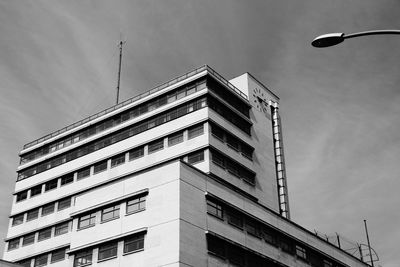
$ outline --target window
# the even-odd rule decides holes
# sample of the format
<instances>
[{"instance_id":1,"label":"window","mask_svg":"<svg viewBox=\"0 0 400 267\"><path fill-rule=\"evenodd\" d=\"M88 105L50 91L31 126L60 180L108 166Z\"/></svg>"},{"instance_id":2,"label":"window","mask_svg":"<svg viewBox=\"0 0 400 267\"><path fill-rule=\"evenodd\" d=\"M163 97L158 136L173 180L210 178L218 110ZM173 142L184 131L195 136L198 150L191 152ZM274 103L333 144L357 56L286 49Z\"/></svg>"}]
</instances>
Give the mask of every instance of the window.
<instances>
[{"instance_id":1,"label":"window","mask_svg":"<svg viewBox=\"0 0 400 267\"><path fill-rule=\"evenodd\" d=\"M9 241L8 242L8 250L18 249L17 248L19 247L20 239L21 238L15 238L17 239L13 239Z\"/></svg>"},{"instance_id":2,"label":"window","mask_svg":"<svg viewBox=\"0 0 400 267\"><path fill-rule=\"evenodd\" d=\"M241 153L242 155L251 160L252 160L253 148L252 148L249 146L242 144L241 145L241 149L240 147Z\"/></svg>"},{"instance_id":3,"label":"window","mask_svg":"<svg viewBox=\"0 0 400 267\"><path fill-rule=\"evenodd\" d=\"M125 154L121 154L121 155L116 156L111 159L111 168L115 167L124 163L125 163Z\"/></svg>"},{"instance_id":4,"label":"window","mask_svg":"<svg viewBox=\"0 0 400 267\"><path fill-rule=\"evenodd\" d=\"M30 221L38 218L39 213L39 209L37 208L38 209L31 210L27 212L27 221Z\"/></svg>"},{"instance_id":5,"label":"window","mask_svg":"<svg viewBox=\"0 0 400 267\"><path fill-rule=\"evenodd\" d=\"M268 228L264 228L263 233L264 240L268 243L274 246L277 246L277 240L276 233L272 230Z\"/></svg>"},{"instance_id":6,"label":"window","mask_svg":"<svg viewBox=\"0 0 400 267\"><path fill-rule=\"evenodd\" d=\"M256 237L261 238L261 236L260 225L256 222L252 220L248 219L247 221L246 219L246 229L247 233Z\"/></svg>"},{"instance_id":7,"label":"window","mask_svg":"<svg viewBox=\"0 0 400 267\"><path fill-rule=\"evenodd\" d=\"M243 227L243 219L241 215L234 211L230 211L228 214L228 223L232 225L242 229Z\"/></svg>"},{"instance_id":8,"label":"window","mask_svg":"<svg viewBox=\"0 0 400 267\"><path fill-rule=\"evenodd\" d=\"M126 238L124 241L124 251L122 252L127 253L134 252L140 250L142 250L144 247L144 234L140 234L142 235L137 235L130 237Z\"/></svg>"},{"instance_id":9,"label":"window","mask_svg":"<svg viewBox=\"0 0 400 267\"><path fill-rule=\"evenodd\" d=\"M85 178L90 176L90 167L87 167L78 171L77 172L77 178L78 180L81 179Z\"/></svg>"},{"instance_id":10,"label":"window","mask_svg":"<svg viewBox=\"0 0 400 267\"><path fill-rule=\"evenodd\" d=\"M19 214L21 215L14 216L12 222L12 226L15 226L23 223L24 219L24 214Z\"/></svg>"},{"instance_id":11,"label":"window","mask_svg":"<svg viewBox=\"0 0 400 267\"><path fill-rule=\"evenodd\" d=\"M55 204L56 203L51 203L49 204L48 204L42 207L42 216L44 216L50 214L54 212Z\"/></svg>"},{"instance_id":12,"label":"window","mask_svg":"<svg viewBox=\"0 0 400 267\"><path fill-rule=\"evenodd\" d=\"M332 267L333 266L332 262L324 259L323 262L323 267Z\"/></svg>"},{"instance_id":13,"label":"window","mask_svg":"<svg viewBox=\"0 0 400 267\"><path fill-rule=\"evenodd\" d=\"M230 245L229 248L229 261L235 265L233 266L245 266L245 254L244 250L234 245Z\"/></svg>"},{"instance_id":14,"label":"window","mask_svg":"<svg viewBox=\"0 0 400 267\"><path fill-rule=\"evenodd\" d=\"M76 254L74 260L74 265L72 266L76 267L88 265L92 264L92 249L88 249L90 250L87 250L80 252Z\"/></svg>"},{"instance_id":15,"label":"window","mask_svg":"<svg viewBox=\"0 0 400 267\"><path fill-rule=\"evenodd\" d=\"M53 263L59 261L66 259L65 258L66 249L64 248L65 249L60 249L56 250L51 253L51 263Z\"/></svg>"},{"instance_id":16,"label":"window","mask_svg":"<svg viewBox=\"0 0 400 267\"><path fill-rule=\"evenodd\" d=\"M238 164L230 160L227 160L226 163L226 167L229 173L230 173L238 177L240 177L240 172Z\"/></svg>"},{"instance_id":17,"label":"window","mask_svg":"<svg viewBox=\"0 0 400 267\"><path fill-rule=\"evenodd\" d=\"M235 138L232 136L227 134L226 137L226 141L228 145L228 146L237 151L239 151L239 141Z\"/></svg>"},{"instance_id":18,"label":"window","mask_svg":"<svg viewBox=\"0 0 400 267\"><path fill-rule=\"evenodd\" d=\"M69 222L64 222L66 223L62 223L55 226L55 231L54 235L56 236L61 235L67 233L68 233L69 229Z\"/></svg>"},{"instance_id":19,"label":"window","mask_svg":"<svg viewBox=\"0 0 400 267\"><path fill-rule=\"evenodd\" d=\"M296 253L297 257L305 260L307 258L306 249L298 245L296 245Z\"/></svg>"},{"instance_id":20,"label":"window","mask_svg":"<svg viewBox=\"0 0 400 267\"><path fill-rule=\"evenodd\" d=\"M141 157L144 155L144 147L139 147L141 148L137 148L129 152L129 160L133 160Z\"/></svg>"},{"instance_id":21,"label":"window","mask_svg":"<svg viewBox=\"0 0 400 267\"><path fill-rule=\"evenodd\" d=\"M62 177L61 178L61 186L68 184L73 182L74 178L74 175L73 174L70 174L66 175Z\"/></svg>"},{"instance_id":22,"label":"window","mask_svg":"<svg viewBox=\"0 0 400 267\"><path fill-rule=\"evenodd\" d=\"M95 164L94 167L94 174L107 170L107 160L100 162Z\"/></svg>"},{"instance_id":23,"label":"window","mask_svg":"<svg viewBox=\"0 0 400 267\"><path fill-rule=\"evenodd\" d=\"M226 252L225 243L221 240L213 236L209 235L207 235L207 248L209 252L217 256L224 258L226 258Z\"/></svg>"},{"instance_id":24,"label":"window","mask_svg":"<svg viewBox=\"0 0 400 267\"><path fill-rule=\"evenodd\" d=\"M71 198L67 198L63 199L59 201L58 202L58 211L68 208L71 206Z\"/></svg>"},{"instance_id":25,"label":"window","mask_svg":"<svg viewBox=\"0 0 400 267\"><path fill-rule=\"evenodd\" d=\"M219 166L223 168L225 168L225 166L224 157L220 154L213 151L211 154L212 160L212 162Z\"/></svg>"},{"instance_id":26,"label":"window","mask_svg":"<svg viewBox=\"0 0 400 267\"><path fill-rule=\"evenodd\" d=\"M188 155L188 163L190 164L194 164L200 162L204 160L204 151L200 151L198 152L192 153Z\"/></svg>"},{"instance_id":27,"label":"window","mask_svg":"<svg viewBox=\"0 0 400 267\"><path fill-rule=\"evenodd\" d=\"M120 204L117 205L109 207L106 208L101 211L101 221L105 221L110 220L115 218L119 218L120 206Z\"/></svg>"},{"instance_id":28,"label":"window","mask_svg":"<svg viewBox=\"0 0 400 267\"><path fill-rule=\"evenodd\" d=\"M223 217L223 210L221 205L210 200L207 200L207 213L208 213L212 215L222 219Z\"/></svg>"},{"instance_id":29,"label":"window","mask_svg":"<svg viewBox=\"0 0 400 267\"><path fill-rule=\"evenodd\" d=\"M46 228L46 229L39 231L38 237L38 241L41 241L47 239L51 237L51 233L52 229L50 228Z\"/></svg>"},{"instance_id":30,"label":"window","mask_svg":"<svg viewBox=\"0 0 400 267\"><path fill-rule=\"evenodd\" d=\"M41 194L42 190L42 185L37 185L39 186L34 186L36 187L31 188L31 192L30 197L31 197Z\"/></svg>"},{"instance_id":31,"label":"window","mask_svg":"<svg viewBox=\"0 0 400 267\"><path fill-rule=\"evenodd\" d=\"M58 184L58 179L55 179L50 181L46 183L45 184L45 191L47 191L57 188Z\"/></svg>"},{"instance_id":32,"label":"window","mask_svg":"<svg viewBox=\"0 0 400 267\"><path fill-rule=\"evenodd\" d=\"M285 238L281 237L279 241L279 245L283 251L287 252L291 254L293 254L293 247L290 241Z\"/></svg>"},{"instance_id":33,"label":"window","mask_svg":"<svg viewBox=\"0 0 400 267\"><path fill-rule=\"evenodd\" d=\"M142 196L128 201L126 207L126 213L132 213L137 211L144 210L145 208L145 206L146 196Z\"/></svg>"},{"instance_id":34,"label":"window","mask_svg":"<svg viewBox=\"0 0 400 267\"><path fill-rule=\"evenodd\" d=\"M79 219L78 225L78 229L80 229L95 225L96 217L96 213L92 213L81 217Z\"/></svg>"},{"instance_id":35,"label":"window","mask_svg":"<svg viewBox=\"0 0 400 267\"><path fill-rule=\"evenodd\" d=\"M18 264L24 267L30 267L31 265L31 259L27 259L25 260L19 261Z\"/></svg>"},{"instance_id":36,"label":"window","mask_svg":"<svg viewBox=\"0 0 400 267\"><path fill-rule=\"evenodd\" d=\"M158 139L160 140L157 140L153 142L148 145L148 152L149 154L163 149L164 147L164 140L162 139Z\"/></svg>"},{"instance_id":37,"label":"window","mask_svg":"<svg viewBox=\"0 0 400 267\"><path fill-rule=\"evenodd\" d=\"M45 254L35 257L34 266L34 267L43 266L47 265L48 255L49 254Z\"/></svg>"},{"instance_id":38,"label":"window","mask_svg":"<svg viewBox=\"0 0 400 267\"><path fill-rule=\"evenodd\" d=\"M30 245L30 244L34 243L35 239L35 233L33 233L31 234L25 235L23 238L22 246Z\"/></svg>"},{"instance_id":39,"label":"window","mask_svg":"<svg viewBox=\"0 0 400 267\"><path fill-rule=\"evenodd\" d=\"M220 128L218 127L213 124L211 128L211 132L213 136L214 136L222 141L224 141L224 131Z\"/></svg>"},{"instance_id":40,"label":"window","mask_svg":"<svg viewBox=\"0 0 400 267\"><path fill-rule=\"evenodd\" d=\"M173 134L168 137L168 146L172 146L177 144L183 142L183 132L180 132Z\"/></svg>"},{"instance_id":41,"label":"window","mask_svg":"<svg viewBox=\"0 0 400 267\"><path fill-rule=\"evenodd\" d=\"M204 131L203 124L199 125L189 128L188 133L188 139L191 139L196 137L202 135Z\"/></svg>"},{"instance_id":42,"label":"window","mask_svg":"<svg viewBox=\"0 0 400 267\"><path fill-rule=\"evenodd\" d=\"M28 191L27 190L17 193L16 198L16 202L19 202L23 200L27 199Z\"/></svg>"},{"instance_id":43,"label":"window","mask_svg":"<svg viewBox=\"0 0 400 267\"><path fill-rule=\"evenodd\" d=\"M111 243L110 243L99 246L98 255L98 260L102 260L110 258L115 257L117 256L117 252L118 242L113 242Z\"/></svg>"}]
</instances>

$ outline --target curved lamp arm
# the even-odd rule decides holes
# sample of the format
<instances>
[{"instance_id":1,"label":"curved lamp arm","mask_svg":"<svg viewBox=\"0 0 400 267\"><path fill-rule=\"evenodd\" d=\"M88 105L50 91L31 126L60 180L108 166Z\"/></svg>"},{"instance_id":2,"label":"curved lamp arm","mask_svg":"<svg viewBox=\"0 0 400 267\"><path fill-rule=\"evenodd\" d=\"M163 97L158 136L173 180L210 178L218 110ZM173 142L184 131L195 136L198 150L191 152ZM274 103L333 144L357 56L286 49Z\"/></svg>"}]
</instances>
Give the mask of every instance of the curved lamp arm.
<instances>
[{"instance_id":1,"label":"curved lamp arm","mask_svg":"<svg viewBox=\"0 0 400 267\"><path fill-rule=\"evenodd\" d=\"M367 31L348 34L342 33L332 33L321 35L317 37L311 42L312 46L320 48L332 46L336 45L342 42L346 39L363 36L372 35L393 35L400 34L400 30L374 30L372 31Z\"/></svg>"}]
</instances>

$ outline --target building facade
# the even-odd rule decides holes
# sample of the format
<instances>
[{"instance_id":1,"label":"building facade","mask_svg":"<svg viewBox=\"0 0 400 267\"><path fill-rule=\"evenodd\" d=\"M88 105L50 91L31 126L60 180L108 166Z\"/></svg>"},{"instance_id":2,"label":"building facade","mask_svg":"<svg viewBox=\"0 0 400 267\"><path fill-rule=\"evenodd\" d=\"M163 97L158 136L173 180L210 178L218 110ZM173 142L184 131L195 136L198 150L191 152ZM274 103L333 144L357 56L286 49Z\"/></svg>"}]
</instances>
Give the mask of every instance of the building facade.
<instances>
[{"instance_id":1,"label":"building facade","mask_svg":"<svg viewBox=\"0 0 400 267\"><path fill-rule=\"evenodd\" d=\"M149 91L25 145L20 153L21 163L19 167L4 254L4 259L26 266L176 266L368 266L362 261L318 237L290 220L290 214L279 112L279 98L251 75L247 73L228 81L207 65L165 83Z\"/></svg>"}]
</instances>

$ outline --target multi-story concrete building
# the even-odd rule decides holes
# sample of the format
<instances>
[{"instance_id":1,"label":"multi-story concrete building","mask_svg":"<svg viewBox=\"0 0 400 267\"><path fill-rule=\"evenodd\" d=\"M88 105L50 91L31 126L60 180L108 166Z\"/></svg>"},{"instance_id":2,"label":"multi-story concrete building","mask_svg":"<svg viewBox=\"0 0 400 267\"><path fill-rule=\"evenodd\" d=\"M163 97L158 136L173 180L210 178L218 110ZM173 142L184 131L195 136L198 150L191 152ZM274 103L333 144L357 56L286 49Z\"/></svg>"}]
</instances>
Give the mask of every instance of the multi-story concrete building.
<instances>
[{"instance_id":1,"label":"multi-story concrete building","mask_svg":"<svg viewBox=\"0 0 400 267\"><path fill-rule=\"evenodd\" d=\"M229 82L209 67L204 66L165 83L149 91L25 145L20 153L21 163L19 167L4 255L3 259L29 266L210 266L367 266L363 262L291 221L287 191L282 139L278 106L279 98L247 72Z\"/></svg>"}]
</instances>

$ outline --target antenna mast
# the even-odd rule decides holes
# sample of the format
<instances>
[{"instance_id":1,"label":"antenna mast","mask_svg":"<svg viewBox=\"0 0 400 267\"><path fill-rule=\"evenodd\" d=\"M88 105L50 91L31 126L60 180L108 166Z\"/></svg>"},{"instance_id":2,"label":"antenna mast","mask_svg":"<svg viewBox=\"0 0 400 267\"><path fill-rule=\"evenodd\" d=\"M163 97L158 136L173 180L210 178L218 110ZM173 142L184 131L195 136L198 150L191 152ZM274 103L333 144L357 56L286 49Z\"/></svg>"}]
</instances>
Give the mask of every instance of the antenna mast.
<instances>
[{"instance_id":1,"label":"antenna mast","mask_svg":"<svg viewBox=\"0 0 400 267\"><path fill-rule=\"evenodd\" d=\"M119 44L120 53L119 58L119 63L118 78L117 87L116 104L120 103L119 102L119 97L120 81L121 71L122 55L122 47L125 42L124 42L121 40Z\"/></svg>"}]
</instances>

